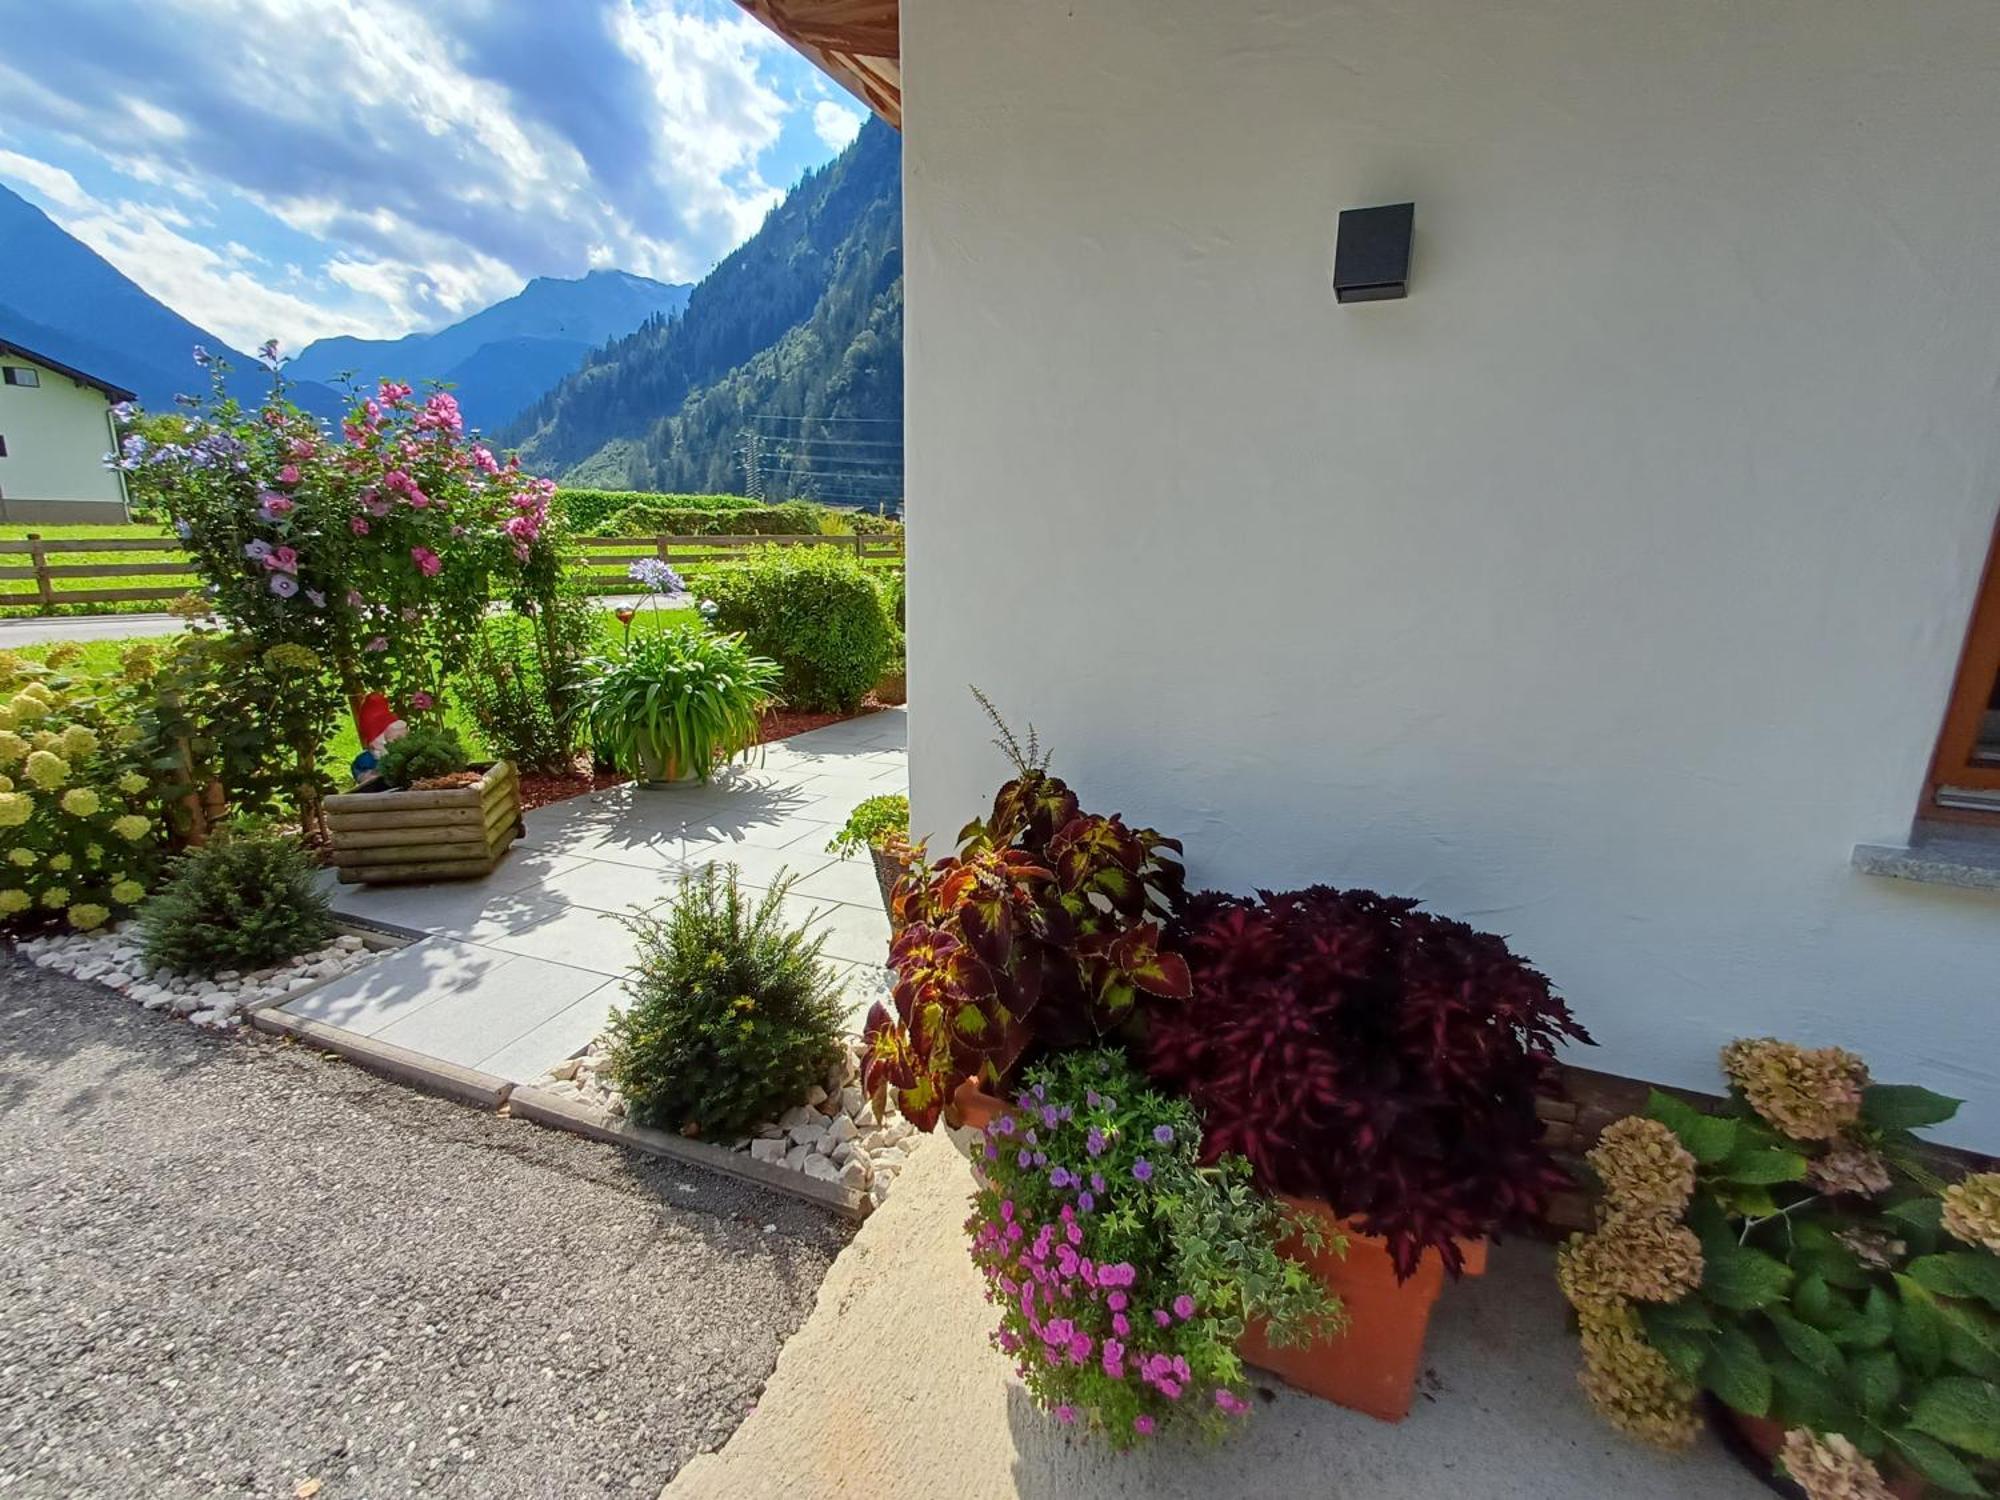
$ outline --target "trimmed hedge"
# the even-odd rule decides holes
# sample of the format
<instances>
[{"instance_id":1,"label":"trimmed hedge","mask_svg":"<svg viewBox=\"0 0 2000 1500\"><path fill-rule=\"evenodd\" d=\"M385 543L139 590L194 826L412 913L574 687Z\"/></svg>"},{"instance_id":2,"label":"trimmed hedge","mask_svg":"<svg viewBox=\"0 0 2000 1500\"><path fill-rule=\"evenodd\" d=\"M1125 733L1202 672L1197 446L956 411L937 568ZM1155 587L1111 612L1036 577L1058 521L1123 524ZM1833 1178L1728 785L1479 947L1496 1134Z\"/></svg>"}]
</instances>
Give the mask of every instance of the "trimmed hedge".
<instances>
[{"instance_id":1,"label":"trimmed hedge","mask_svg":"<svg viewBox=\"0 0 2000 1500\"><path fill-rule=\"evenodd\" d=\"M609 519L603 534L615 536L696 535L815 535L821 531L819 508L806 502L789 502L775 506L718 510L647 502L629 506Z\"/></svg>"},{"instance_id":2,"label":"trimmed hedge","mask_svg":"<svg viewBox=\"0 0 2000 1500\"><path fill-rule=\"evenodd\" d=\"M702 587L717 606L716 625L725 630L742 632L752 652L778 661L783 674L780 690L788 707L812 711L852 711L879 679L896 650L896 632L874 578L853 555L831 546L763 547L753 559L703 570Z\"/></svg>"},{"instance_id":3,"label":"trimmed hedge","mask_svg":"<svg viewBox=\"0 0 2000 1500\"><path fill-rule=\"evenodd\" d=\"M603 534L602 529L618 513L637 505L654 505L680 510L719 512L758 509L761 502L743 496L725 495L667 494L575 488L558 488L553 505L579 535Z\"/></svg>"}]
</instances>

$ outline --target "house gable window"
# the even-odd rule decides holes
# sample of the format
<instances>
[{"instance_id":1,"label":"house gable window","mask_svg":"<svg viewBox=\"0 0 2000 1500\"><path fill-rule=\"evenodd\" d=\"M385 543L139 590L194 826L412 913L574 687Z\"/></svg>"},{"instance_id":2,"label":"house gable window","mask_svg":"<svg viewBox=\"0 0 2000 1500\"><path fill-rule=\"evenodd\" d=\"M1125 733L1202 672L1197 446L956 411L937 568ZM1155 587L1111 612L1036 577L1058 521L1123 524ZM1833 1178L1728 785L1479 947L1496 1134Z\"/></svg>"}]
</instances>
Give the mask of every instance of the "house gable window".
<instances>
[{"instance_id":1,"label":"house gable window","mask_svg":"<svg viewBox=\"0 0 2000 1500\"><path fill-rule=\"evenodd\" d=\"M1956 820L2000 823L2000 532L1996 532L1995 546L1989 552L1925 792L1921 816Z\"/></svg>"},{"instance_id":2,"label":"house gable window","mask_svg":"<svg viewBox=\"0 0 2000 1500\"><path fill-rule=\"evenodd\" d=\"M0 366L0 382L10 386L29 387L38 387L40 383L38 371L30 366Z\"/></svg>"}]
</instances>

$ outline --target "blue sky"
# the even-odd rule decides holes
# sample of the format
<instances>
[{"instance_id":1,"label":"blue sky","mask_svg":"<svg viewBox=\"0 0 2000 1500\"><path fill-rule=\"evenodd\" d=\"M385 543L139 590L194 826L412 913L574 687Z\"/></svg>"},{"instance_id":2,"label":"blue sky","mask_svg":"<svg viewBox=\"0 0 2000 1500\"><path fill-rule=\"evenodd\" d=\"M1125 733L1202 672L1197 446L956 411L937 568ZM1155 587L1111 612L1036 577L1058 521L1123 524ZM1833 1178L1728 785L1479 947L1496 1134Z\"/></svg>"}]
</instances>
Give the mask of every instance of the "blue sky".
<instances>
[{"instance_id":1,"label":"blue sky","mask_svg":"<svg viewBox=\"0 0 2000 1500\"><path fill-rule=\"evenodd\" d=\"M575 276L604 265L675 281L695 280L747 235L804 170L831 158L861 125L862 108L728 0L62 0L0 0L0 183L20 193L161 300L243 349L275 336L290 350L332 332L384 337L439 326L511 294L533 275Z\"/></svg>"}]
</instances>

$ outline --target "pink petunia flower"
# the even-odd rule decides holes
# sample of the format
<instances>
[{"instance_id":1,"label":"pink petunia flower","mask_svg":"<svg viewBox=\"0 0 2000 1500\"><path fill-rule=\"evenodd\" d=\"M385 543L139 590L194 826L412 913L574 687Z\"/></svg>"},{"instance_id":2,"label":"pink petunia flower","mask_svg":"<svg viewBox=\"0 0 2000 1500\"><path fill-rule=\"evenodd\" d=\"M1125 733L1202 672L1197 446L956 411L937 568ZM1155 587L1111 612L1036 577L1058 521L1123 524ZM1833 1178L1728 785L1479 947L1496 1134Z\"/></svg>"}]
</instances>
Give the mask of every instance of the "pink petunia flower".
<instances>
[{"instance_id":1,"label":"pink petunia flower","mask_svg":"<svg viewBox=\"0 0 2000 1500\"><path fill-rule=\"evenodd\" d=\"M1189 1295L1184 1293L1175 1298L1172 1305L1172 1309L1176 1317L1184 1321L1192 1317L1197 1309L1194 1299Z\"/></svg>"},{"instance_id":2,"label":"pink petunia flower","mask_svg":"<svg viewBox=\"0 0 2000 1500\"><path fill-rule=\"evenodd\" d=\"M1133 1425L1135 1432L1143 1436L1150 1435L1154 1432L1156 1423L1153 1418L1149 1415L1143 1413L1134 1417Z\"/></svg>"}]
</instances>

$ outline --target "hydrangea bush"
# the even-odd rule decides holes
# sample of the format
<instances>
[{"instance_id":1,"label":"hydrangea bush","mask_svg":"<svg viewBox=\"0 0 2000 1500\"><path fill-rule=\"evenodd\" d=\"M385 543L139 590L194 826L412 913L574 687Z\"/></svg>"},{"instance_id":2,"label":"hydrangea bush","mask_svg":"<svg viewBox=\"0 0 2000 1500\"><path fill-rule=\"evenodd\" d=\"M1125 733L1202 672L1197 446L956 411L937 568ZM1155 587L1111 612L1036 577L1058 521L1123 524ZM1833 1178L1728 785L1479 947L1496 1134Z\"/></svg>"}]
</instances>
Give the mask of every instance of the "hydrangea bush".
<instances>
[{"instance_id":1,"label":"hydrangea bush","mask_svg":"<svg viewBox=\"0 0 2000 1500\"><path fill-rule=\"evenodd\" d=\"M1250 1186L1248 1162L1232 1156L1203 1167L1198 1120L1188 1103L1150 1091L1121 1053L1106 1049L1066 1052L1027 1072L1013 1111L989 1126L983 1151L984 1185L965 1228L1000 1319L993 1343L1012 1358L1031 1395L1061 1423L1089 1427L1120 1449L1170 1429L1222 1433L1248 1410L1246 1378L1234 1345L1251 1317L1267 1320L1273 1343L1297 1342L1337 1331L1342 1311L1305 1266L1280 1254L1276 1245L1289 1234L1315 1250L1325 1242L1313 1221L1294 1220Z\"/></svg>"},{"instance_id":2,"label":"hydrangea bush","mask_svg":"<svg viewBox=\"0 0 2000 1500\"><path fill-rule=\"evenodd\" d=\"M544 564L553 482L532 477L467 436L455 399L442 389L420 397L407 385L386 381L347 412L338 441L285 398L273 345L262 352L274 373L272 393L255 412L243 410L222 388L222 363L207 359L216 380L211 398L191 401L170 442L137 434L127 437L118 459L138 502L166 513L189 548L216 614L266 649L284 642L304 645L325 660L350 702L367 690L382 690L404 712L420 714L436 705L449 678L462 666L491 598L546 592L558 570Z\"/></svg>"},{"instance_id":3,"label":"hydrangea bush","mask_svg":"<svg viewBox=\"0 0 2000 1500\"><path fill-rule=\"evenodd\" d=\"M1656 1092L1646 1114L1607 1127L1588 1159L1604 1187L1596 1224L1560 1252L1557 1281L1579 1318L1585 1394L1614 1428L1662 1447L1684 1447L1700 1431L1695 1402L1704 1390L1741 1416L1773 1422L1785 1433L1777 1462L1812 1500L1886 1497L1898 1476L1920 1476L1942 1494L1987 1495L2000 1479L2000 1174L1983 1173L1946 1185L1912 1132L1951 1118L1958 1102L1916 1087L1873 1084L1861 1059L1836 1047L1810 1049L1768 1038L1734 1042L1721 1054L1732 1097L1728 1114L1712 1116Z\"/></svg>"},{"instance_id":4,"label":"hydrangea bush","mask_svg":"<svg viewBox=\"0 0 2000 1500\"><path fill-rule=\"evenodd\" d=\"M100 693L61 672L74 649L52 651L53 670L0 653L0 920L15 926L66 924L88 932L118 917L142 899L158 862L160 825L152 813L150 780L133 761L134 730L113 725Z\"/></svg>"}]
</instances>

